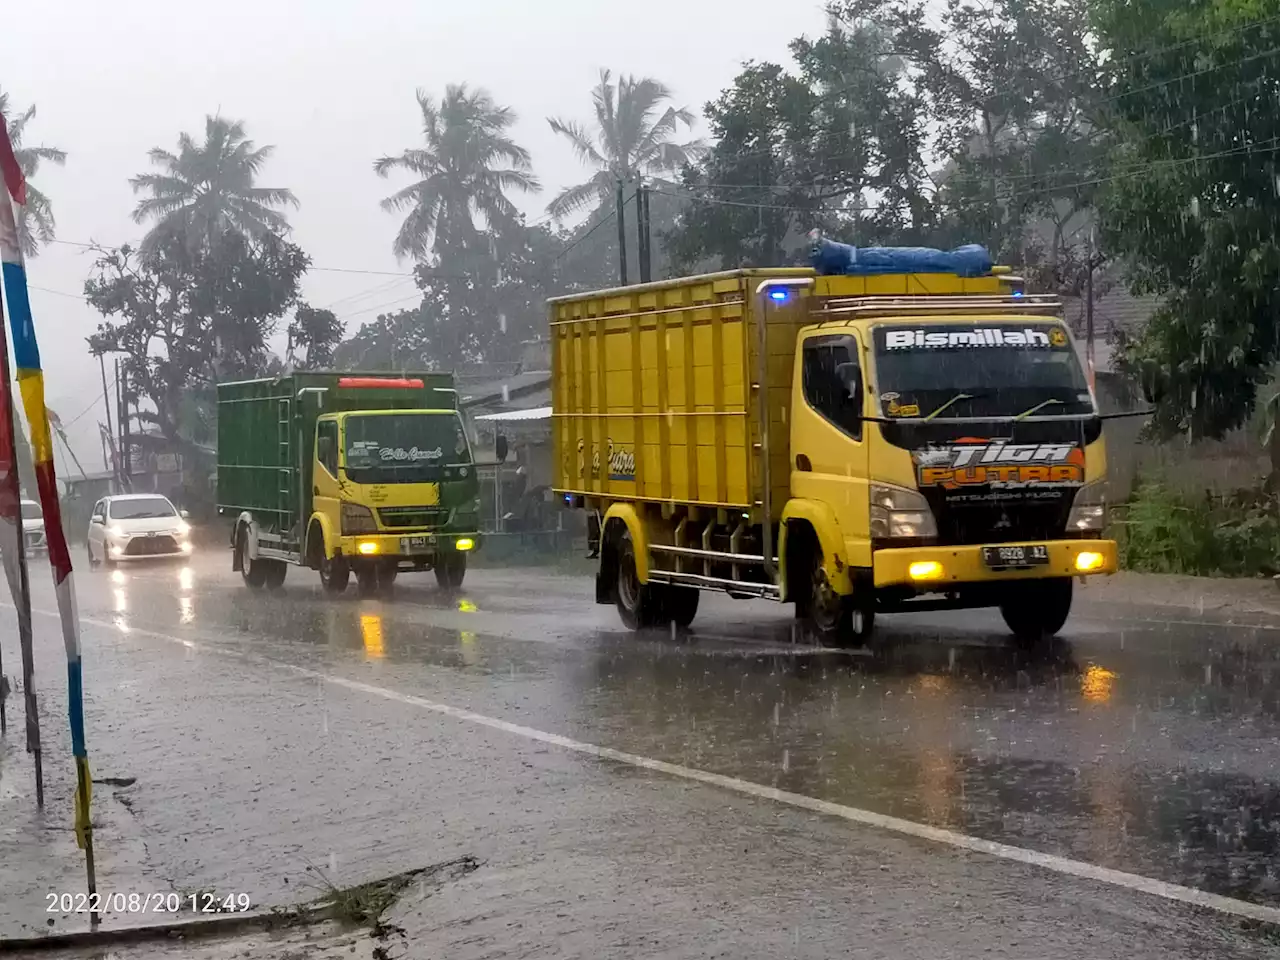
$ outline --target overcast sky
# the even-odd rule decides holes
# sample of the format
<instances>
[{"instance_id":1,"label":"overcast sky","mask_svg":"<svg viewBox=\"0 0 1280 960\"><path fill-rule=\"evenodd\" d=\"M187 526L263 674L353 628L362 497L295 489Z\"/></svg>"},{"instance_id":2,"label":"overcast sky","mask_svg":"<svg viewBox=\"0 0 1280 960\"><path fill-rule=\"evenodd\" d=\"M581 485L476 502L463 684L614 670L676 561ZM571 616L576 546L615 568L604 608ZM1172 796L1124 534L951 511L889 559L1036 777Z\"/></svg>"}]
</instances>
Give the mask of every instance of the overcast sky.
<instances>
[{"instance_id":1,"label":"overcast sky","mask_svg":"<svg viewBox=\"0 0 1280 960\"><path fill-rule=\"evenodd\" d=\"M312 256L315 267L378 271L409 270L389 252L398 220L378 209L378 201L406 180L382 181L371 172L372 159L421 142L414 90L420 86L438 96L451 81L483 86L520 115L513 136L531 151L544 193L518 202L535 217L558 188L586 178L570 149L550 133L548 115L591 120L590 90L601 68L656 77L673 89L677 103L697 110L726 87L746 59L784 61L792 37L820 32L825 21L820 0L650 0L634 5L584 0L376 0L359 4L334 0L229 0L214 4L151 0L43 0L24 4L0 36L0 85L18 108L35 101L39 113L25 134L25 143L57 145L70 153L65 168L42 168L37 183L53 200L60 239L71 243L136 241L144 230L129 219L135 201L127 179L149 167L146 152L153 145L173 149L180 130L201 137L206 113L244 120L251 139L277 148L259 183L293 189L302 207L290 214L295 240ZM99 317L78 299L92 259L80 246L53 244L27 266L32 286L32 298L50 405L67 422L80 417L68 433L87 471L103 469L96 424L103 416L98 370L83 344ZM315 306L332 306L352 332L383 308L415 293L408 279L314 270L305 279L304 296Z\"/></svg>"}]
</instances>

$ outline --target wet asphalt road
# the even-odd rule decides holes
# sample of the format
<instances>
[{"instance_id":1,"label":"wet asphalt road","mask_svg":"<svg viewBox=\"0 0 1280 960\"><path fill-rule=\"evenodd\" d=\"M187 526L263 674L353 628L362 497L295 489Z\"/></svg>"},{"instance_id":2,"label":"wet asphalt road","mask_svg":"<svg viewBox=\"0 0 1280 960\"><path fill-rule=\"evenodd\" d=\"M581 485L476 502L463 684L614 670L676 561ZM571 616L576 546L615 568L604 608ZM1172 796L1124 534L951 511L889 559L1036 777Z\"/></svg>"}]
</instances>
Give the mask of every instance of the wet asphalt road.
<instances>
[{"instance_id":1,"label":"wet asphalt road","mask_svg":"<svg viewBox=\"0 0 1280 960\"><path fill-rule=\"evenodd\" d=\"M632 954L716 956L716 943L739 954L837 956L831 934L858 899L860 938L875 956L1015 954L1110 956L1169 955L1265 955L1276 947L1239 936L1232 922L1147 896L933 846L559 751L315 679L341 677L605 747L1259 903L1280 906L1280 618L1203 613L1151 603L1141 590L1080 600L1061 641L1030 655L1009 649L997 614L984 611L883 618L884 653L821 651L795 642L789 607L707 597L689 635L634 636L623 630L613 609L592 604L590 576L511 570L472 571L460 594L443 595L430 577L401 578L391 599L323 598L313 572L293 569L282 594L251 594L212 550L185 569L163 566L78 575L85 632L90 754L97 773L137 775L139 783L116 793L128 815L99 790L106 834L119 823L118 872L157 889L249 890L257 903L288 902L320 872L346 883L471 851L499 863L515 844L524 858L437 903L433 936L456 956L532 955L536 926L590 954L625 927ZM689 909L735 930L676 952L665 944ZM53 736L60 735L56 636L45 622L41 652ZM52 592L37 584L37 605L52 611ZM955 910L982 921L956 929ZM313 672L290 675L257 658ZM23 775L11 756L0 777Z\"/></svg>"}]
</instances>

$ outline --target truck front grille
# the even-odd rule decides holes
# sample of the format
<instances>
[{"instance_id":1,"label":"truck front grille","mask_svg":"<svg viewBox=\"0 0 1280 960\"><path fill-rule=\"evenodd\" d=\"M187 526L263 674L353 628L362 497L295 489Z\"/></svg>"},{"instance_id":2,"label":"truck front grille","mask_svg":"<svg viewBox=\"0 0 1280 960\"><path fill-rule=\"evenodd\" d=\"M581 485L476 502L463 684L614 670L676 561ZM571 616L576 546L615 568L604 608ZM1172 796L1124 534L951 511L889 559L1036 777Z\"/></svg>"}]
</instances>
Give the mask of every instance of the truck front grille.
<instances>
[{"instance_id":1,"label":"truck front grille","mask_svg":"<svg viewBox=\"0 0 1280 960\"><path fill-rule=\"evenodd\" d=\"M444 526L450 521L452 512L449 508L418 506L378 508L378 517L382 525L389 528L432 528Z\"/></svg>"},{"instance_id":2,"label":"truck front grille","mask_svg":"<svg viewBox=\"0 0 1280 960\"><path fill-rule=\"evenodd\" d=\"M941 495L941 491L925 493L938 526L938 544L957 545L1061 539L1066 533L1066 526L1074 491L1066 490L1060 499L1041 501L1017 500L998 503L958 503Z\"/></svg>"}]
</instances>

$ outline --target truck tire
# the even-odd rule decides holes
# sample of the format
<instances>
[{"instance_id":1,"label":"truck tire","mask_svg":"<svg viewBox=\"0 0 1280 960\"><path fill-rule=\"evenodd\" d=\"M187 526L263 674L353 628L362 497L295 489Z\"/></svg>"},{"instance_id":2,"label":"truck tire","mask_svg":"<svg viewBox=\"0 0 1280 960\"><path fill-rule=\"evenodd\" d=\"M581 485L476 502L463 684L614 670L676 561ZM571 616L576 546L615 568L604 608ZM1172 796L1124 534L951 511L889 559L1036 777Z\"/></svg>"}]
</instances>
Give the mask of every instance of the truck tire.
<instances>
[{"instance_id":1,"label":"truck tire","mask_svg":"<svg viewBox=\"0 0 1280 960\"><path fill-rule=\"evenodd\" d=\"M336 555L332 558L324 557L324 550L321 546L321 554L318 564L318 571L324 592L333 595L340 595L346 590L350 577L350 566L342 555Z\"/></svg>"},{"instance_id":2,"label":"truck tire","mask_svg":"<svg viewBox=\"0 0 1280 960\"><path fill-rule=\"evenodd\" d=\"M665 592L661 585L640 583L636 567L634 547L629 531L624 531L619 538L617 546L617 570L616 603L622 622L631 630L642 630L658 626L671 617L664 609ZM697 605L689 615L690 622Z\"/></svg>"},{"instance_id":3,"label":"truck tire","mask_svg":"<svg viewBox=\"0 0 1280 960\"><path fill-rule=\"evenodd\" d=\"M434 566L434 570L438 586L445 590L455 590L462 586L466 571L466 554L461 552L454 552L437 556Z\"/></svg>"},{"instance_id":4,"label":"truck tire","mask_svg":"<svg viewBox=\"0 0 1280 960\"><path fill-rule=\"evenodd\" d=\"M260 591L267 583L269 561L251 560L249 553L249 541L247 531L242 527L237 536L237 548L240 560L240 570L245 584L252 589Z\"/></svg>"},{"instance_id":5,"label":"truck tire","mask_svg":"<svg viewBox=\"0 0 1280 960\"><path fill-rule=\"evenodd\" d=\"M1009 591L1000 605L1000 612L1017 645L1025 647L1032 646L1056 635L1064 625L1069 615L1073 596L1073 582L1070 577L1022 581Z\"/></svg>"},{"instance_id":6,"label":"truck tire","mask_svg":"<svg viewBox=\"0 0 1280 960\"><path fill-rule=\"evenodd\" d=\"M669 585L665 587L663 601L666 615L679 627L686 628L690 626L697 613L701 591L689 587Z\"/></svg>"},{"instance_id":7,"label":"truck tire","mask_svg":"<svg viewBox=\"0 0 1280 960\"><path fill-rule=\"evenodd\" d=\"M855 577L855 592L851 595L838 595L829 586L824 568L824 552L815 537L811 537L809 549L808 580L805 591L797 596L796 605L797 617L803 620L815 640L824 645L847 648L867 645L873 633L875 621L874 599L869 584L860 584Z\"/></svg>"},{"instance_id":8,"label":"truck tire","mask_svg":"<svg viewBox=\"0 0 1280 960\"><path fill-rule=\"evenodd\" d=\"M264 580L266 588L273 591L282 589L287 575L288 566L286 562L278 560L259 560L254 565L264 567Z\"/></svg>"}]
</instances>

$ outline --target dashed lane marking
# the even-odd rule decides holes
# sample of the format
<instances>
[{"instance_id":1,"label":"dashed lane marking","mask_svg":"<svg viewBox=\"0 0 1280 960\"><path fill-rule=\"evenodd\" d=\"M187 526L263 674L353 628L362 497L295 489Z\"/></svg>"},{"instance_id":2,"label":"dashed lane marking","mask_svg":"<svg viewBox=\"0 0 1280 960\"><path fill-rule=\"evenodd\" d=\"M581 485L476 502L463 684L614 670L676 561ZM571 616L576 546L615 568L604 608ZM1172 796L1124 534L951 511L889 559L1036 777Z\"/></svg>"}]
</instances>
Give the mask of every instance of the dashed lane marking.
<instances>
[{"instance_id":1,"label":"dashed lane marking","mask_svg":"<svg viewBox=\"0 0 1280 960\"><path fill-rule=\"evenodd\" d=\"M890 832L1044 869L1052 872L1148 894L1163 899L1280 926L1280 908L1257 904L1073 859L988 840L876 812L803 795L728 776L589 743L391 689L253 654L129 625L128 635L154 638L202 652L262 664L337 687L408 705L465 722L578 753L833 817ZM116 623L82 616L82 623L118 631ZM40 615L57 618L55 611L33 610Z\"/></svg>"}]
</instances>

